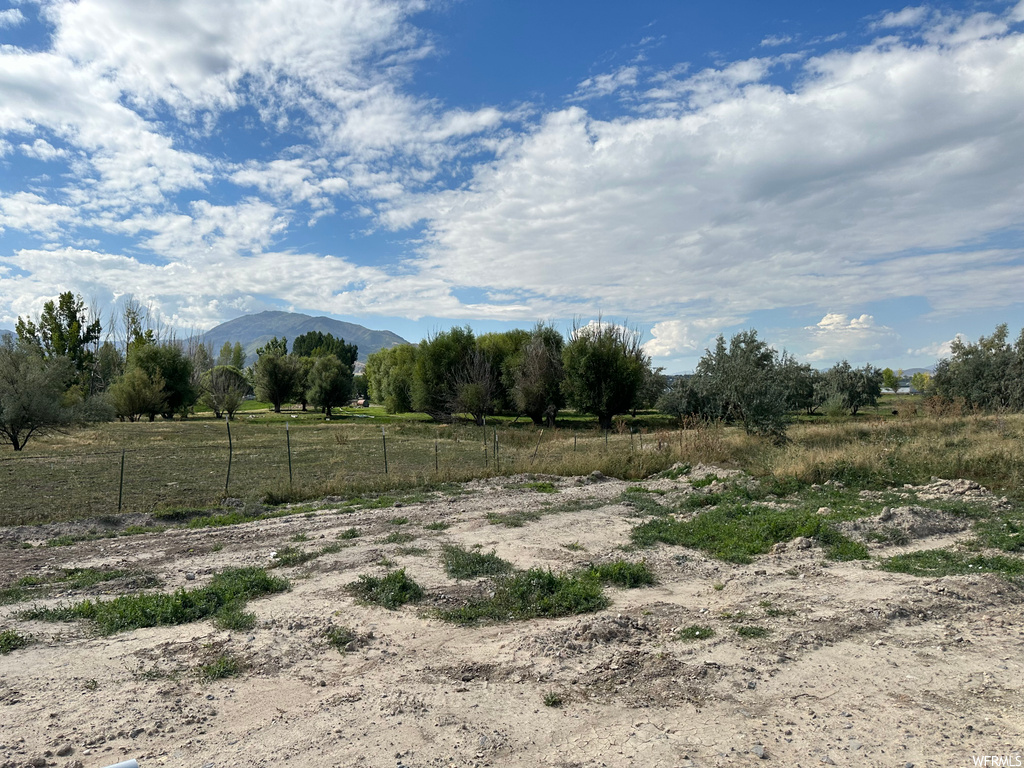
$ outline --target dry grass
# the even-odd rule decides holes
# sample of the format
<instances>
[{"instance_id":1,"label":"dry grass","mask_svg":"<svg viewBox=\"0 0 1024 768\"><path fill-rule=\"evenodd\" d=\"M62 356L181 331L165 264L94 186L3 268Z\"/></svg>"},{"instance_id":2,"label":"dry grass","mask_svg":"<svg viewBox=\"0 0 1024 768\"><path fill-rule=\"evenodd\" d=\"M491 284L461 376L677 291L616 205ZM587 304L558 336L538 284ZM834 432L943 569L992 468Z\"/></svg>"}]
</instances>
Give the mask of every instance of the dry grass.
<instances>
[{"instance_id":1,"label":"dry grass","mask_svg":"<svg viewBox=\"0 0 1024 768\"><path fill-rule=\"evenodd\" d=\"M309 413L290 421L293 479L290 483L284 424L268 415L246 416L232 423L233 453L230 482L225 495L228 449L225 423L202 417L184 421L101 425L31 442L25 453L0 455L0 526L100 517L118 512L120 453L126 451L122 512L149 512L169 507L217 505L227 495L274 504L332 495L343 496L384 492L515 473L539 473L568 476L585 475L595 470L627 480L649 476L677 464L717 464L742 468L757 476L791 477L807 483L837 480L864 487L923 482L932 476L966 477L1011 493L1019 486L1024 416L953 416L913 415L904 407L900 417L881 419L868 414L856 420L793 423L786 445L775 445L731 427L694 423L677 430L657 429L642 435L589 429L536 430L531 426L499 426L496 456L493 427L386 422L388 470L385 474L381 426L370 419L324 421Z\"/></svg>"}]
</instances>

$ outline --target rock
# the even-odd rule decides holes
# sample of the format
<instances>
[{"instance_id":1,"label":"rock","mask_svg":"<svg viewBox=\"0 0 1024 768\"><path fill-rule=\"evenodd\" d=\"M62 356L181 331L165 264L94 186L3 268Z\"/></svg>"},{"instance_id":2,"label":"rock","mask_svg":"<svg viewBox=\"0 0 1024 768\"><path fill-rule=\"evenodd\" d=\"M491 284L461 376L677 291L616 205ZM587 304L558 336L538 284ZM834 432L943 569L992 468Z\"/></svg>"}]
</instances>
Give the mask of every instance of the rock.
<instances>
[{"instance_id":1,"label":"rock","mask_svg":"<svg viewBox=\"0 0 1024 768\"><path fill-rule=\"evenodd\" d=\"M822 763L828 765L835 765L836 763L831 759L829 755L825 755L821 760Z\"/></svg>"},{"instance_id":2,"label":"rock","mask_svg":"<svg viewBox=\"0 0 1024 768\"><path fill-rule=\"evenodd\" d=\"M806 537L800 536L793 539L792 543L795 549L802 550L810 549L813 545L812 540Z\"/></svg>"},{"instance_id":3,"label":"rock","mask_svg":"<svg viewBox=\"0 0 1024 768\"><path fill-rule=\"evenodd\" d=\"M27 766L32 766L35 768L43 768L47 765L47 761L45 757L34 757L29 759L26 763Z\"/></svg>"},{"instance_id":4,"label":"rock","mask_svg":"<svg viewBox=\"0 0 1024 768\"><path fill-rule=\"evenodd\" d=\"M768 759L769 755L766 749L763 745L754 745L751 749L751 753L761 759Z\"/></svg>"},{"instance_id":5,"label":"rock","mask_svg":"<svg viewBox=\"0 0 1024 768\"><path fill-rule=\"evenodd\" d=\"M185 579L188 581L194 581L196 578L196 574L193 572L189 572L185 574Z\"/></svg>"},{"instance_id":6,"label":"rock","mask_svg":"<svg viewBox=\"0 0 1024 768\"><path fill-rule=\"evenodd\" d=\"M879 518L883 523L891 519L893 515L893 511L891 507L884 507L879 517Z\"/></svg>"},{"instance_id":7,"label":"rock","mask_svg":"<svg viewBox=\"0 0 1024 768\"><path fill-rule=\"evenodd\" d=\"M605 475L599 470L595 470L590 473L589 477L593 481L601 481L607 479Z\"/></svg>"},{"instance_id":8,"label":"rock","mask_svg":"<svg viewBox=\"0 0 1024 768\"><path fill-rule=\"evenodd\" d=\"M62 757L68 756L72 754L74 750L73 746L70 744L65 744L56 751L56 755Z\"/></svg>"}]
</instances>

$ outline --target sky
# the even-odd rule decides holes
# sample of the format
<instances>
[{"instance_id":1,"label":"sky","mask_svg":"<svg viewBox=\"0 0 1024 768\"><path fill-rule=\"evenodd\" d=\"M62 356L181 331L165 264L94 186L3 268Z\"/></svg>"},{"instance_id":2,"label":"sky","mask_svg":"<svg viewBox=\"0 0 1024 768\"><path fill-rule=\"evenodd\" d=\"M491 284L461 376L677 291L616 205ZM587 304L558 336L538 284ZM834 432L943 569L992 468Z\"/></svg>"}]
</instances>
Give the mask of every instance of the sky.
<instances>
[{"instance_id":1,"label":"sky","mask_svg":"<svg viewBox=\"0 0 1024 768\"><path fill-rule=\"evenodd\" d=\"M0 0L0 326L10 327L65 290L79 294L108 320L129 297L146 305L165 327L200 331L241 315L271 309L323 314L416 339L465 323L479 333L551 322L564 330L600 317L638 329L654 362L670 373L690 372L714 338L754 327L762 339L820 368L840 360L904 368L932 366L958 334L974 339L1006 322L1015 337L1024 318L1024 0L935 4L640 0L515 0Z\"/></svg>"}]
</instances>

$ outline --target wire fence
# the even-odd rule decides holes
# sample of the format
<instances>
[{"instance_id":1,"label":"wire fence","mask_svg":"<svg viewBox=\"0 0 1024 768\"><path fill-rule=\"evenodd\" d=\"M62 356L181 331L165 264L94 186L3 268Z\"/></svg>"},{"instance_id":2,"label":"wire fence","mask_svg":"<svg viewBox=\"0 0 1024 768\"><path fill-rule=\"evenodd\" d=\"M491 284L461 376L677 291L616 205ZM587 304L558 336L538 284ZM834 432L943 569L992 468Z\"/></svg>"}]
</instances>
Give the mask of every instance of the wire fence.
<instances>
[{"instance_id":1,"label":"wire fence","mask_svg":"<svg viewBox=\"0 0 1024 768\"><path fill-rule=\"evenodd\" d=\"M46 452L34 455L26 452L0 459L0 525L27 524L42 520L63 520L127 512L148 512L167 507L208 506L226 498L258 498L272 491L283 497L290 491L317 491L387 482L460 480L475 475L551 471L553 466L596 455L619 456L663 451L675 440L683 441L683 432L603 432L463 425L393 424L383 427L351 423L287 425L190 421L147 424L114 424L98 431L90 449L84 450L80 440L44 446Z\"/></svg>"}]
</instances>

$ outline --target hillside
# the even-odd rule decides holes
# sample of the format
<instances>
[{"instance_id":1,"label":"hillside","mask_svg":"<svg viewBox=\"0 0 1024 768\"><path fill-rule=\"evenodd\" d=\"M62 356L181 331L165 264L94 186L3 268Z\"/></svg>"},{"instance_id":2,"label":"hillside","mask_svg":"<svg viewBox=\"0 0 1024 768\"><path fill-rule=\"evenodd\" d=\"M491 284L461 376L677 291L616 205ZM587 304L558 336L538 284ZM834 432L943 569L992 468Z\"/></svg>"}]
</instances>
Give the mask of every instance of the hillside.
<instances>
[{"instance_id":1,"label":"hillside","mask_svg":"<svg viewBox=\"0 0 1024 768\"><path fill-rule=\"evenodd\" d=\"M254 362L257 349L275 336L288 339L289 343L300 335L313 331L332 334L358 346L358 360L365 362L368 355L379 350L408 342L396 334L385 330L372 330L360 325L340 321L324 316L313 317L305 314L276 311L266 311L236 318L215 327L205 334L205 341L211 345L215 355L225 342L241 342L245 350L248 364Z\"/></svg>"}]
</instances>

